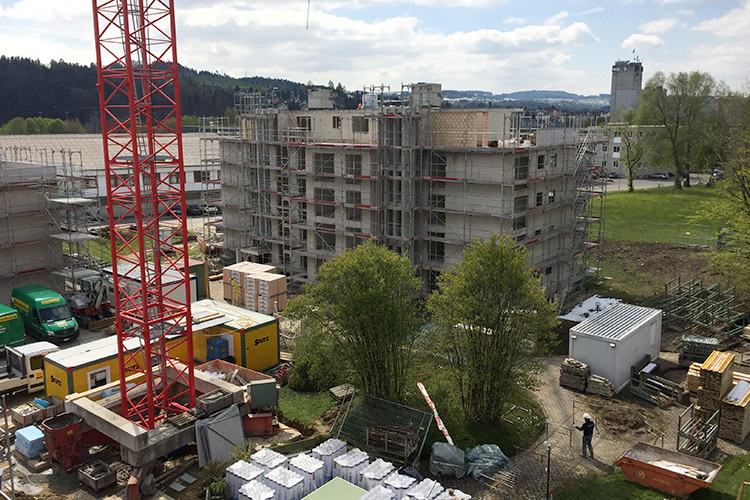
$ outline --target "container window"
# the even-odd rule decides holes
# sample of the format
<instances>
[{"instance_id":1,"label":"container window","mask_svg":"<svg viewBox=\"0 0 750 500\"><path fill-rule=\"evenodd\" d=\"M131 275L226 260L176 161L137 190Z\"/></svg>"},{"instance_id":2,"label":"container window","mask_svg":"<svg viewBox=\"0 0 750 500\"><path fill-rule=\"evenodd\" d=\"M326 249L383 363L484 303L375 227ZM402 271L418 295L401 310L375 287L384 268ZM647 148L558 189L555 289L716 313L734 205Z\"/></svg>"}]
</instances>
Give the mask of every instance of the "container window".
<instances>
[{"instance_id":1,"label":"container window","mask_svg":"<svg viewBox=\"0 0 750 500\"><path fill-rule=\"evenodd\" d=\"M109 371L109 367L106 367L88 372L88 388L89 390L97 388L105 385L109 383L110 374Z\"/></svg>"}]
</instances>

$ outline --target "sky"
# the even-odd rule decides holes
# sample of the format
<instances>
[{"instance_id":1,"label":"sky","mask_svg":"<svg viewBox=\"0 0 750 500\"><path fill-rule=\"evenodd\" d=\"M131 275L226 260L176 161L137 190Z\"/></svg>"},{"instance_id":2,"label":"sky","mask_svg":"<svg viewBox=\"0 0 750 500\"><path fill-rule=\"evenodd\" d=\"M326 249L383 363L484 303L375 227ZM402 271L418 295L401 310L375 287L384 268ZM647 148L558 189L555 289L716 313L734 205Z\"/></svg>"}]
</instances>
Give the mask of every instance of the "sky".
<instances>
[{"instance_id":1,"label":"sky","mask_svg":"<svg viewBox=\"0 0 750 500\"><path fill-rule=\"evenodd\" d=\"M483 90L498 93L543 89L588 94L610 93L612 63L639 57L644 67L644 82L656 72L705 71L736 89L750 81L750 0L546 0L522 2L511 0L309 0L296 0L174 0L179 64L197 69L219 72L235 77L263 76L316 84L341 83L349 90L383 84L399 90L401 83L436 82L451 90ZM95 61L92 2L88 0L0 0L0 55L30 57L47 63L52 60L89 64Z\"/></svg>"}]
</instances>

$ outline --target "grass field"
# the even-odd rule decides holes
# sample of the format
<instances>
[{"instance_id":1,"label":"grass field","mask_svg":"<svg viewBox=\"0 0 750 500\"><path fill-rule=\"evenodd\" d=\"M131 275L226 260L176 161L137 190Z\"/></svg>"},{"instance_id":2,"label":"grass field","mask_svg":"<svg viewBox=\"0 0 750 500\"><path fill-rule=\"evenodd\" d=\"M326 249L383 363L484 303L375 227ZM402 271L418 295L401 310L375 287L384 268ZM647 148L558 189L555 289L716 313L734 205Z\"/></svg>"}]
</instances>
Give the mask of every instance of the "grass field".
<instances>
[{"instance_id":1,"label":"grass field","mask_svg":"<svg viewBox=\"0 0 750 500\"><path fill-rule=\"evenodd\" d=\"M279 409L286 418L298 421L303 424L309 426L320 425L320 415L329 409L336 405L336 401L328 392L310 393L297 392L292 390L285 386L280 390Z\"/></svg>"},{"instance_id":2,"label":"grass field","mask_svg":"<svg viewBox=\"0 0 750 500\"><path fill-rule=\"evenodd\" d=\"M660 242L665 243L705 244L715 240L718 229L725 221L710 213L711 201L718 196L716 190L699 184L688 189L676 190L673 186L641 189L631 193L623 191L606 194L605 205L605 227L604 236L605 240Z\"/></svg>"},{"instance_id":3,"label":"grass field","mask_svg":"<svg viewBox=\"0 0 750 500\"><path fill-rule=\"evenodd\" d=\"M584 480L570 488L554 493L555 500L581 500L596 499L619 500L663 500L671 497L667 494L643 487L637 484L625 481L623 473L618 469L615 473ZM750 455L740 455L727 461L709 489L699 490L690 496L690 500L734 500L743 480L750 480ZM743 500L750 499L750 489L747 488Z\"/></svg>"}]
</instances>

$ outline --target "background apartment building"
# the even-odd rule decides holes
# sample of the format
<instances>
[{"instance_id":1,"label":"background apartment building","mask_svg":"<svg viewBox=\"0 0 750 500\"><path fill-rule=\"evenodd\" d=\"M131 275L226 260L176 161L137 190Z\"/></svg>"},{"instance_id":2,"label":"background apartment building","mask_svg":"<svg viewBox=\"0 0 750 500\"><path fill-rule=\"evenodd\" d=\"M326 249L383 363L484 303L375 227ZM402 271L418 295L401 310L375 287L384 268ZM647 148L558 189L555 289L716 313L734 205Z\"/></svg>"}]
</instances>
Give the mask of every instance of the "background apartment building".
<instances>
[{"instance_id":1,"label":"background apartment building","mask_svg":"<svg viewBox=\"0 0 750 500\"><path fill-rule=\"evenodd\" d=\"M590 230L590 223L601 222L603 182L595 179L587 133L576 128L538 128L549 120L529 118L519 109L442 109L439 84L416 84L407 87L395 98L373 92L365 94L362 110L337 110L319 94L309 101L314 109L291 111L275 108L272 101L258 94L238 95L239 136L220 140L225 259L271 262L297 281L311 281L321 263L371 238L410 258L421 274L426 291L434 287L436 275L462 258L462 253L473 237L487 238L492 232L510 234L529 249L529 257L551 295L566 293L588 270L587 252L598 246L598 230Z\"/></svg>"}]
</instances>

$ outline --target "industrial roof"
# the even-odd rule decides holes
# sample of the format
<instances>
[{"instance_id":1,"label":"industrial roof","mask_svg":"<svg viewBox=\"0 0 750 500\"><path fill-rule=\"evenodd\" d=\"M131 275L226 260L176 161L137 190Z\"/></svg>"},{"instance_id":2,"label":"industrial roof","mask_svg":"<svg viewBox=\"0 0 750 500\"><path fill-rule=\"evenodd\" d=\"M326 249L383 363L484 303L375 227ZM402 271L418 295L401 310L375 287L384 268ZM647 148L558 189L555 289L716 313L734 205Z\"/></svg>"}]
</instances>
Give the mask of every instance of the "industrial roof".
<instances>
[{"instance_id":1,"label":"industrial roof","mask_svg":"<svg viewBox=\"0 0 750 500\"><path fill-rule=\"evenodd\" d=\"M578 324L571 329L571 333L579 334L611 341L618 341L625 338L638 327L662 314L660 310L628 304L620 303Z\"/></svg>"},{"instance_id":2,"label":"industrial roof","mask_svg":"<svg viewBox=\"0 0 750 500\"><path fill-rule=\"evenodd\" d=\"M23 355L33 356L33 355L44 352L59 350L58 346L46 341L41 341L28 344L14 348L18 352Z\"/></svg>"},{"instance_id":3,"label":"industrial roof","mask_svg":"<svg viewBox=\"0 0 750 500\"><path fill-rule=\"evenodd\" d=\"M47 355L46 358L50 361L64 368L73 368L99 360L109 359L118 355L117 342L117 336L112 336L70 347ZM130 338L125 341L125 348L129 351L136 351L142 344L141 339L137 338ZM179 335L168 335L167 339L175 338Z\"/></svg>"},{"instance_id":4,"label":"industrial roof","mask_svg":"<svg viewBox=\"0 0 750 500\"><path fill-rule=\"evenodd\" d=\"M40 163L45 163L54 157L40 152L53 150L57 151L66 150L73 152L80 152L80 160L76 155L72 161L80 161L84 170L104 170L104 164L103 140L101 134L41 134L39 135L0 135L0 151L9 150L6 154L6 159L11 160L13 155L10 150L22 148L28 150L29 154L33 154L32 158L24 158L24 161L30 161ZM183 165L188 166L200 166L201 162L199 133L183 133ZM57 161L62 161L62 156L58 156ZM44 156L37 158L39 154L44 154Z\"/></svg>"},{"instance_id":5,"label":"industrial roof","mask_svg":"<svg viewBox=\"0 0 750 500\"><path fill-rule=\"evenodd\" d=\"M198 331L211 327L221 325L237 330L250 328L275 322L277 321L275 317L264 314L210 299L204 299L191 304L191 312L193 319L193 331ZM203 318L211 318L204 321L200 320Z\"/></svg>"}]
</instances>

